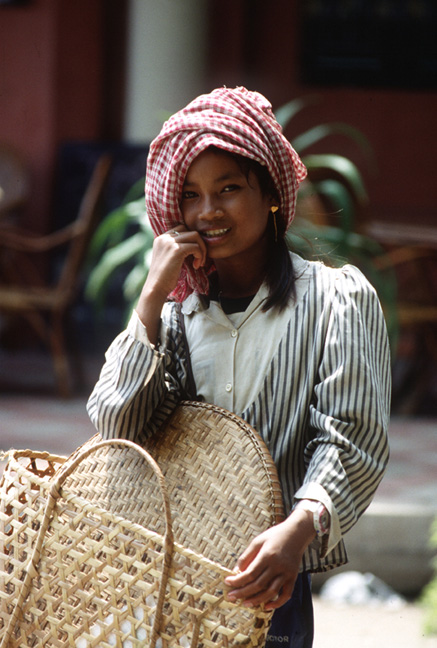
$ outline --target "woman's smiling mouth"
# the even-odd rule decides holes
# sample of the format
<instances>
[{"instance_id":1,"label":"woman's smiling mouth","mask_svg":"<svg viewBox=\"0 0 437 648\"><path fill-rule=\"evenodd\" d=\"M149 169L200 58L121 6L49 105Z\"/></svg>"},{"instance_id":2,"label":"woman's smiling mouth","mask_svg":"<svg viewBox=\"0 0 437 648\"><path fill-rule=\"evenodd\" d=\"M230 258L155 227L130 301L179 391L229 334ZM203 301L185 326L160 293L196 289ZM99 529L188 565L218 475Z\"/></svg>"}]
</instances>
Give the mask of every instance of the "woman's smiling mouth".
<instances>
[{"instance_id":1,"label":"woman's smiling mouth","mask_svg":"<svg viewBox=\"0 0 437 648\"><path fill-rule=\"evenodd\" d=\"M222 236L230 231L231 228L227 228L223 229L210 230L202 232L201 233L202 237L207 238L214 238Z\"/></svg>"}]
</instances>

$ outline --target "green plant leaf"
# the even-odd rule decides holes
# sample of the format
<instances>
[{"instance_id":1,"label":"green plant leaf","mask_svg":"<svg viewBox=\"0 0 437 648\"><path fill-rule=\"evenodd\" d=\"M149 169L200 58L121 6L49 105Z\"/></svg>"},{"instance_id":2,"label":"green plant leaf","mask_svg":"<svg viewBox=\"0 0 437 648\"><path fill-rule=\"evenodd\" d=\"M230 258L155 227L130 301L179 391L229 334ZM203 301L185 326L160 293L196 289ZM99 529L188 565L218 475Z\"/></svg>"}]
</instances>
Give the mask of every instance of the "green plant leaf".
<instances>
[{"instance_id":1,"label":"green plant leaf","mask_svg":"<svg viewBox=\"0 0 437 648\"><path fill-rule=\"evenodd\" d=\"M88 279L85 291L85 295L89 300L101 303L106 292L107 285L111 277L121 266L130 261L135 261L135 257L139 254L144 252L147 242L142 231L137 233L120 243L116 246L107 250L103 255L99 262L91 272Z\"/></svg>"},{"instance_id":2,"label":"green plant leaf","mask_svg":"<svg viewBox=\"0 0 437 648\"><path fill-rule=\"evenodd\" d=\"M433 558L434 574L432 579L425 587L420 597L420 601L425 611L425 621L424 628L427 635L437 635L437 617L436 613L437 607L437 556ZM429 542L429 546L433 549L437 549L437 518L435 518L431 527L431 534Z\"/></svg>"},{"instance_id":3,"label":"green plant leaf","mask_svg":"<svg viewBox=\"0 0 437 648\"><path fill-rule=\"evenodd\" d=\"M318 125L297 136L291 140L293 147L301 154L307 149L324 139L330 136L339 134L344 135L354 140L367 155L373 155L369 142L362 132L350 125L338 122Z\"/></svg>"},{"instance_id":4,"label":"green plant leaf","mask_svg":"<svg viewBox=\"0 0 437 648\"><path fill-rule=\"evenodd\" d=\"M335 217L343 236L343 240L346 242L347 238L354 228L355 213L354 202L350 192L347 187L340 182L334 179L327 179L314 183L316 191L323 201L327 210L329 216Z\"/></svg>"},{"instance_id":5,"label":"green plant leaf","mask_svg":"<svg viewBox=\"0 0 437 648\"><path fill-rule=\"evenodd\" d=\"M146 212L143 212L143 213L137 220L141 230L143 231L145 236L148 237L148 241L153 244L154 237L154 233L150 224L150 221L148 216Z\"/></svg>"},{"instance_id":6,"label":"green plant leaf","mask_svg":"<svg viewBox=\"0 0 437 648\"><path fill-rule=\"evenodd\" d=\"M147 276L149 268L142 264L137 263L128 274L123 284L123 294L126 301L133 307L134 303L137 301Z\"/></svg>"},{"instance_id":7,"label":"green plant leaf","mask_svg":"<svg viewBox=\"0 0 437 648\"><path fill-rule=\"evenodd\" d=\"M88 256L90 260L100 257L104 248L109 247L109 248L119 244L124 239L127 229L131 223L140 222L145 215L145 211L144 198L142 197L122 205L109 213L102 221L97 228L92 238L89 249Z\"/></svg>"},{"instance_id":8,"label":"green plant leaf","mask_svg":"<svg viewBox=\"0 0 437 648\"><path fill-rule=\"evenodd\" d=\"M144 205L144 190L145 182L143 177L134 183L134 185L130 188L125 197L122 204L124 205L129 202L138 200L142 200Z\"/></svg>"},{"instance_id":9,"label":"green plant leaf","mask_svg":"<svg viewBox=\"0 0 437 648\"><path fill-rule=\"evenodd\" d=\"M304 108L308 105L308 101L303 98L297 98L288 102L274 111L276 119L283 129L284 130L294 116Z\"/></svg>"},{"instance_id":10,"label":"green plant leaf","mask_svg":"<svg viewBox=\"0 0 437 648\"><path fill-rule=\"evenodd\" d=\"M91 240L88 252L88 260L93 260L100 257L105 247L116 245L123 240L128 223L129 218L125 209L120 207L108 214L102 221L97 228Z\"/></svg>"},{"instance_id":11,"label":"green plant leaf","mask_svg":"<svg viewBox=\"0 0 437 648\"><path fill-rule=\"evenodd\" d=\"M132 221L136 221L141 220L144 216L146 212L145 209L144 198L142 195L140 198L131 201L127 203L121 208L125 210L128 219Z\"/></svg>"},{"instance_id":12,"label":"green plant leaf","mask_svg":"<svg viewBox=\"0 0 437 648\"><path fill-rule=\"evenodd\" d=\"M309 154L302 159L308 170L308 176L310 180L314 179L316 181L325 177L337 179L343 182L350 190L353 196L359 204L363 205L368 202L368 197L362 176L356 165L349 159L343 156L336 154Z\"/></svg>"}]
</instances>

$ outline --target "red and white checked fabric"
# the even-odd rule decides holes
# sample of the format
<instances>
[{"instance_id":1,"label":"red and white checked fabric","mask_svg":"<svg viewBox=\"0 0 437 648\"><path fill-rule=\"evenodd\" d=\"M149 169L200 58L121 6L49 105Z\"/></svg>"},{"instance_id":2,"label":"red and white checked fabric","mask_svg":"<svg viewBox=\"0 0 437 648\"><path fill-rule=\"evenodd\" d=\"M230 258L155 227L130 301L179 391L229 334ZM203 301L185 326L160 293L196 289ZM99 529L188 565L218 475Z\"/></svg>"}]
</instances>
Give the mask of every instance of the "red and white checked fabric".
<instances>
[{"instance_id":1,"label":"red and white checked fabric","mask_svg":"<svg viewBox=\"0 0 437 648\"><path fill-rule=\"evenodd\" d=\"M306 169L295 150L284 136L281 128L274 116L271 104L262 94L239 87L234 89L220 88L198 97L164 123L161 132L151 143L147 163L145 193L147 213L155 235L161 234L184 222L179 207L184 179L189 167L195 158L208 147L213 146L254 160L267 167L278 191L280 199L280 213L288 229L294 217L297 187L306 175ZM195 290L203 294L208 294L208 275L212 267L195 270L189 258L184 265L178 285L171 296L179 302Z\"/></svg>"}]
</instances>

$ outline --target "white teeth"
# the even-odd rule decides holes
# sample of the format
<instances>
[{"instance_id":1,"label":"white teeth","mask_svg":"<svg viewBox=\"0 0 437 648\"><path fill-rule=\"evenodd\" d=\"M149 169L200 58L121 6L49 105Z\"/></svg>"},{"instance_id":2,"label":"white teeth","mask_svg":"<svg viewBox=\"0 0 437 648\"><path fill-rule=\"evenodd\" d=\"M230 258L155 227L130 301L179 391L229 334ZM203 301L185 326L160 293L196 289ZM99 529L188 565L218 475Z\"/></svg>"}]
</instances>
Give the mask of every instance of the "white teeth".
<instances>
[{"instance_id":1,"label":"white teeth","mask_svg":"<svg viewBox=\"0 0 437 648\"><path fill-rule=\"evenodd\" d=\"M228 232L229 230L229 228L225 229L213 230L211 230L203 233L204 236L208 238L209 237L213 237L220 236Z\"/></svg>"}]
</instances>

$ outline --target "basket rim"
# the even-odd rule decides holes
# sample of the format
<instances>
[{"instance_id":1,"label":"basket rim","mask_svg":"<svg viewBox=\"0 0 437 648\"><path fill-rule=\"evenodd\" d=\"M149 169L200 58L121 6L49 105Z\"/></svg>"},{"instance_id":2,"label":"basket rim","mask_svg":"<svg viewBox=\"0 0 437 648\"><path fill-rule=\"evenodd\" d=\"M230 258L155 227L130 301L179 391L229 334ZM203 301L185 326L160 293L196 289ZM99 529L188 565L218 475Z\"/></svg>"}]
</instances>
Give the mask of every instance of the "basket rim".
<instances>
[{"instance_id":1,"label":"basket rim","mask_svg":"<svg viewBox=\"0 0 437 648\"><path fill-rule=\"evenodd\" d=\"M21 458L38 459L55 462L63 464L68 459L68 455L60 455L54 454L49 451L35 450L27 448L28 449L10 447L7 451L2 451L0 458L7 461L16 460Z\"/></svg>"}]
</instances>

